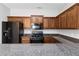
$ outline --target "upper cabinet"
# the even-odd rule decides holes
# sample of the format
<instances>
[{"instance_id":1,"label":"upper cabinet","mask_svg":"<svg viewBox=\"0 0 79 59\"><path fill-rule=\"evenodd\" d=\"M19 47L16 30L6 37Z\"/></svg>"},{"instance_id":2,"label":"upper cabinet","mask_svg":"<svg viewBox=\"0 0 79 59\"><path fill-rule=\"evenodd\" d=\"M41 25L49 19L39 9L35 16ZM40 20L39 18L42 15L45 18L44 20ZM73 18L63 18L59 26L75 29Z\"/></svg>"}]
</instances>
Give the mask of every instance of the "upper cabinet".
<instances>
[{"instance_id":1,"label":"upper cabinet","mask_svg":"<svg viewBox=\"0 0 79 59\"><path fill-rule=\"evenodd\" d=\"M63 29L67 28L67 24L66 17L66 12L62 14L58 17L57 23L58 21L58 25L59 27L57 28L62 29Z\"/></svg>"},{"instance_id":2,"label":"upper cabinet","mask_svg":"<svg viewBox=\"0 0 79 59\"><path fill-rule=\"evenodd\" d=\"M55 29L55 22L56 18L54 17L49 17L49 29Z\"/></svg>"},{"instance_id":3,"label":"upper cabinet","mask_svg":"<svg viewBox=\"0 0 79 59\"><path fill-rule=\"evenodd\" d=\"M42 24L43 22L43 16L41 15L33 15L29 18L31 18L31 23L35 23Z\"/></svg>"},{"instance_id":4,"label":"upper cabinet","mask_svg":"<svg viewBox=\"0 0 79 59\"><path fill-rule=\"evenodd\" d=\"M8 21L13 22L19 22L23 23L23 27L29 29L27 28L31 28L31 24L30 17L26 17L14 16L8 16Z\"/></svg>"},{"instance_id":5,"label":"upper cabinet","mask_svg":"<svg viewBox=\"0 0 79 59\"><path fill-rule=\"evenodd\" d=\"M44 29L48 29L49 27L49 18L45 17L44 16L43 23L43 27Z\"/></svg>"},{"instance_id":6,"label":"upper cabinet","mask_svg":"<svg viewBox=\"0 0 79 59\"><path fill-rule=\"evenodd\" d=\"M22 23L23 22L23 18L22 17L12 16L8 16L8 21L13 22L21 22Z\"/></svg>"},{"instance_id":7,"label":"upper cabinet","mask_svg":"<svg viewBox=\"0 0 79 59\"><path fill-rule=\"evenodd\" d=\"M79 6L77 5L75 5L73 6L64 12L57 16L58 17L58 21L57 21L59 25L58 26L59 29L75 29L79 28L79 20L78 19L79 15L78 17L79 12L78 14L79 10L78 11Z\"/></svg>"},{"instance_id":8,"label":"upper cabinet","mask_svg":"<svg viewBox=\"0 0 79 59\"><path fill-rule=\"evenodd\" d=\"M55 29L55 22L56 18L54 17L44 17L43 21L43 25L44 29Z\"/></svg>"},{"instance_id":9,"label":"upper cabinet","mask_svg":"<svg viewBox=\"0 0 79 59\"><path fill-rule=\"evenodd\" d=\"M17 16L13 17L15 16L10 16L8 17L8 21L10 21L17 22L15 21L20 22L22 22L24 26L24 28L31 28L31 24L34 23L42 24L44 29L79 29L79 4L78 3L76 4L63 12L62 13L55 17L44 17L41 15L33 15L30 17L19 17Z\"/></svg>"},{"instance_id":10,"label":"upper cabinet","mask_svg":"<svg viewBox=\"0 0 79 59\"><path fill-rule=\"evenodd\" d=\"M25 29L27 29L31 28L31 22L30 17L24 17L23 20L23 25Z\"/></svg>"}]
</instances>

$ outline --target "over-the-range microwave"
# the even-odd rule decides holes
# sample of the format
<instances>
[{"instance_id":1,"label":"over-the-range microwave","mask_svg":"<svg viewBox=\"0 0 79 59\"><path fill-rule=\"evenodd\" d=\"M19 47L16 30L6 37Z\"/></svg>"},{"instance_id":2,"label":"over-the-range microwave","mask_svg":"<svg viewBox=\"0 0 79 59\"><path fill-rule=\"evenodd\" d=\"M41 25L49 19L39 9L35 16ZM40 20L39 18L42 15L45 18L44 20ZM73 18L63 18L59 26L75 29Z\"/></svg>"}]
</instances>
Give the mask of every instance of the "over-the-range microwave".
<instances>
[{"instance_id":1,"label":"over-the-range microwave","mask_svg":"<svg viewBox=\"0 0 79 59\"><path fill-rule=\"evenodd\" d=\"M31 28L37 30L38 30L42 29L42 25L41 24L33 23L32 24Z\"/></svg>"}]
</instances>

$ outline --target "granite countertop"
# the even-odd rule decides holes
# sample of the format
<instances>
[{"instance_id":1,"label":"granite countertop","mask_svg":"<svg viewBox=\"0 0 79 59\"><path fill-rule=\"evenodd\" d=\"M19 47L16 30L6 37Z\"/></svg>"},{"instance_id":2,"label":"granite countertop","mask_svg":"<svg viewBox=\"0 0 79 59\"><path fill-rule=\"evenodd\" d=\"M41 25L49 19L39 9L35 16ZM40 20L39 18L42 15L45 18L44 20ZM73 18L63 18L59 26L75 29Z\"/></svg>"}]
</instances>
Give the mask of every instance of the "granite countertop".
<instances>
[{"instance_id":1,"label":"granite countertop","mask_svg":"<svg viewBox=\"0 0 79 59\"><path fill-rule=\"evenodd\" d=\"M1 55L4 56L79 56L79 48L78 44L73 46L71 46L67 44L0 44L0 57Z\"/></svg>"},{"instance_id":2,"label":"granite countertop","mask_svg":"<svg viewBox=\"0 0 79 59\"><path fill-rule=\"evenodd\" d=\"M48 35L53 36L57 36L59 34L42 34L45 36L50 36ZM25 34L22 36L30 36L32 34Z\"/></svg>"},{"instance_id":3,"label":"granite countertop","mask_svg":"<svg viewBox=\"0 0 79 59\"><path fill-rule=\"evenodd\" d=\"M74 43L64 39L60 37L54 36L57 40L58 37L58 41L59 40L64 43L58 43L54 44L56 43L52 44L54 43L50 44L0 44L0 55L5 56L3 55L8 56L79 56L79 44Z\"/></svg>"},{"instance_id":4,"label":"granite countertop","mask_svg":"<svg viewBox=\"0 0 79 59\"><path fill-rule=\"evenodd\" d=\"M68 41L72 41L74 43L79 43L79 39L69 37L68 39L66 36L63 38L64 37L60 35L62 34L44 34L44 36L52 36L53 38L58 37L62 38L66 40ZM25 36L23 37L27 36L30 37L32 35L30 34L25 34L21 37ZM55 38L58 39L60 38ZM59 41L60 41L60 40L59 39Z\"/></svg>"}]
</instances>

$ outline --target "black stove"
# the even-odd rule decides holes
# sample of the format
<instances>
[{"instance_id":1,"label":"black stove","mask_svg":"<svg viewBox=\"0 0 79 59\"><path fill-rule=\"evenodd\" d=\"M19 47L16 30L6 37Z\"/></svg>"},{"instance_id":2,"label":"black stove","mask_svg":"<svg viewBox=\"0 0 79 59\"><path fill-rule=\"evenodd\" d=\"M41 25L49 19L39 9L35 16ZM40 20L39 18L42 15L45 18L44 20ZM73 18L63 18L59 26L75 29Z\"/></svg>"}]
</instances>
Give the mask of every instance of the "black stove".
<instances>
[{"instance_id":1,"label":"black stove","mask_svg":"<svg viewBox=\"0 0 79 59\"><path fill-rule=\"evenodd\" d=\"M43 43L43 32L41 31L33 31L30 39L30 43Z\"/></svg>"}]
</instances>

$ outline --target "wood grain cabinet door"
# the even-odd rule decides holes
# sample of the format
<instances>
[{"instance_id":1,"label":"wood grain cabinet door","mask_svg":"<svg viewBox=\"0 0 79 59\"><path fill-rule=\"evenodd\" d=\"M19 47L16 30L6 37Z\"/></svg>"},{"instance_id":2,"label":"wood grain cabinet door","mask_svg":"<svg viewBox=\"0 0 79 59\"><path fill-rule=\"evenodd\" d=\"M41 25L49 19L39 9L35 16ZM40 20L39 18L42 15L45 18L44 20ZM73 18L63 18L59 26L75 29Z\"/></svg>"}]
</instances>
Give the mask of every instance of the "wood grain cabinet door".
<instances>
[{"instance_id":1,"label":"wood grain cabinet door","mask_svg":"<svg viewBox=\"0 0 79 59\"><path fill-rule=\"evenodd\" d=\"M76 11L77 9L76 13L78 14L76 14L77 16L76 15L77 19L77 29L79 29L79 5L77 6L76 7Z\"/></svg>"},{"instance_id":2,"label":"wood grain cabinet door","mask_svg":"<svg viewBox=\"0 0 79 59\"><path fill-rule=\"evenodd\" d=\"M23 36L21 42L22 43L30 43L30 38L27 36Z\"/></svg>"},{"instance_id":3,"label":"wood grain cabinet door","mask_svg":"<svg viewBox=\"0 0 79 59\"><path fill-rule=\"evenodd\" d=\"M66 29L76 29L77 27L77 15L76 11L77 11L75 7L72 7L72 8L66 11ZM64 16L64 18L65 18L65 17Z\"/></svg>"},{"instance_id":4,"label":"wood grain cabinet door","mask_svg":"<svg viewBox=\"0 0 79 59\"><path fill-rule=\"evenodd\" d=\"M48 25L49 24L48 28L49 26L49 29L55 29L55 21L56 19L52 17L49 17L48 23L49 21Z\"/></svg>"},{"instance_id":5,"label":"wood grain cabinet door","mask_svg":"<svg viewBox=\"0 0 79 59\"><path fill-rule=\"evenodd\" d=\"M8 17L8 21L13 22L21 22L22 24L23 20L22 22L22 17Z\"/></svg>"},{"instance_id":6,"label":"wood grain cabinet door","mask_svg":"<svg viewBox=\"0 0 79 59\"><path fill-rule=\"evenodd\" d=\"M44 29L48 29L49 27L49 19L48 18L44 18L43 21L43 25Z\"/></svg>"},{"instance_id":7,"label":"wood grain cabinet door","mask_svg":"<svg viewBox=\"0 0 79 59\"><path fill-rule=\"evenodd\" d=\"M54 22L55 29L59 29L59 17L55 17L57 18L54 20L55 24Z\"/></svg>"},{"instance_id":8,"label":"wood grain cabinet door","mask_svg":"<svg viewBox=\"0 0 79 59\"><path fill-rule=\"evenodd\" d=\"M72 28L76 29L77 28L77 24L79 23L77 23L78 21L77 17L78 19L77 14L77 10L76 6L72 8L71 12L72 24Z\"/></svg>"},{"instance_id":9,"label":"wood grain cabinet door","mask_svg":"<svg viewBox=\"0 0 79 59\"><path fill-rule=\"evenodd\" d=\"M44 43L51 43L51 40L49 36L44 36Z\"/></svg>"},{"instance_id":10,"label":"wood grain cabinet door","mask_svg":"<svg viewBox=\"0 0 79 59\"><path fill-rule=\"evenodd\" d=\"M40 24L43 23L43 16L41 15L31 15L31 21L32 23L36 23Z\"/></svg>"},{"instance_id":11,"label":"wood grain cabinet door","mask_svg":"<svg viewBox=\"0 0 79 59\"><path fill-rule=\"evenodd\" d=\"M26 29L31 28L31 21L29 17L25 17L27 18L23 18L23 24L24 28L28 28Z\"/></svg>"},{"instance_id":12,"label":"wood grain cabinet door","mask_svg":"<svg viewBox=\"0 0 79 59\"><path fill-rule=\"evenodd\" d=\"M69 11L68 9L67 16L67 27L68 29L72 29L76 28L76 24L75 26L76 23L75 20L77 19L74 19L75 15L74 16L74 11L75 10L71 9Z\"/></svg>"},{"instance_id":13,"label":"wood grain cabinet door","mask_svg":"<svg viewBox=\"0 0 79 59\"><path fill-rule=\"evenodd\" d=\"M61 27L62 29L66 29L67 28L66 25L67 25L66 20L66 13L63 13L61 16Z\"/></svg>"},{"instance_id":14,"label":"wood grain cabinet door","mask_svg":"<svg viewBox=\"0 0 79 59\"><path fill-rule=\"evenodd\" d=\"M44 43L58 43L60 42L51 36L44 36Z\"/></svg>"}]
</instances>

